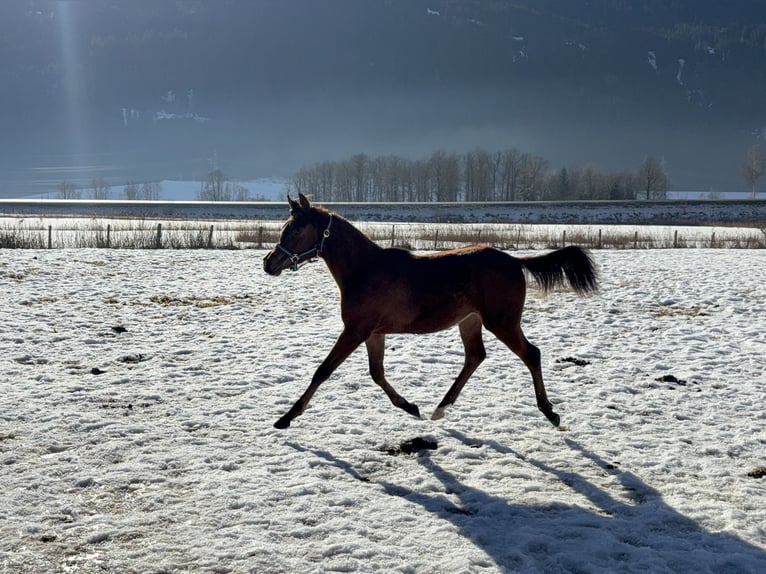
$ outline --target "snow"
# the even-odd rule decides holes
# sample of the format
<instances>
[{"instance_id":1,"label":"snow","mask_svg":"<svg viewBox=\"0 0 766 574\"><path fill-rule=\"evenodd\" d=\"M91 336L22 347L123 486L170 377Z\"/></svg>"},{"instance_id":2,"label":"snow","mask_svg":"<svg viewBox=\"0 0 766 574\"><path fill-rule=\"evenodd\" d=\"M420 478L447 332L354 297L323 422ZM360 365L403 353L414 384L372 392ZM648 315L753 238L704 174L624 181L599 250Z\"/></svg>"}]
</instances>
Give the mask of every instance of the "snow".
<instances>
[{"instance_id":1,"label":"snow","mask_svg":"<svg viewBox=\"0 0 766 574\"><path fill-rule=\"evenodd\" d=\"M656 52L654 51L648 51L647 53L649 66L650 65L656 72L658 70L656 58Z\"/></svg>"},{"instance_id":2,"label":"snow","mask_svg":"<svg viewBox=\"0 0 766 574\"><path fill-rule=\"evenodd\" d=\"M5 250L0 264L0 326L2 403L0 422L0 572L690 572L766 572L766 483L747 474L765 462L766 288L761 250L634 250L593 252L603 277L601 294L583 300L566 291L543 297L531 288L523 324L528 337L541 348L548 391L567 430L556 431L536 409L530 377L519 360L487 333L488 356L442 421L417 420L394 408L369 378L364 350L355 352L317 392L308 410L284 432L271 427L302 392L341 329L337 288L321 261L274 279L261 271L263 251L85 250ZM431 335L387 337L387 379L429 416L460 369L463 349L456 329ZM401 447L416 437L437 443L435 449L406 454Z\"/></svg>"}]
</instances>

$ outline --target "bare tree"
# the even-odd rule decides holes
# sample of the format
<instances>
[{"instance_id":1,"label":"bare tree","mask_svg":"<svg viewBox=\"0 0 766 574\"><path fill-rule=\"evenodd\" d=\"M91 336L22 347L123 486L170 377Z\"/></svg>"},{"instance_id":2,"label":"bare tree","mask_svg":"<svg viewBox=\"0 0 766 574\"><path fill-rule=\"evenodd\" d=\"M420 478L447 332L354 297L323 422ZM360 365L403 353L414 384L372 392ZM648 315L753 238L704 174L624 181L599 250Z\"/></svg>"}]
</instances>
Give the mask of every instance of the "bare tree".
<instances>
[{"instance_id":1,"label":"bare tree","mask_svg":"<svg viewBox=\"0 0 766 574\"><path fill-rule=\"evenodd\" d=\"M397 156L389 155L384 158L383 167L383 180L384 200L397 202L403 200L404 175L406 170L404 165L405 161Z\"/></svg>"},{"instance_id":2,"label":"bare tree","mask_svg":"<svg viewBox=\"0 0 766 574\"><path fill-rule=\"evenodd\" d=\"M131 201L139 199L139 188L137 184L133 181L129 181L125 186L123 190L123 194L126 199Z\"/></svg>"},{"instance_id":3,"label":"bare tree","mask_svg":"<svg viewBox=\"0 0 766 574\"><path fill-rule=\"evenodd\" d=\"M203 184L199 194L200 201L231 201L231 188L225 184L227 179L224 173L219 168L209 172L206 180Z\"/></svg>"},{"instance_id":4,"label":"bare tree","mask_svg":"<svg viewBox=\"0 0 766 574\"><path fill-rule=\"evenodd\" d=\"M465 153L464 166L465 196L466 201L490 201L494 199L494 185L496 177L495 165L492 154L481 148L478 148L472 152Z\"/></svg>"},{"instance_id":5,"label":"bare tree","mask_svg":"<svg viewBox=\"0 0 766 574\"><path fill-rule=\"evenodd\" d=\"M600 195L600 191L603 186L603 177L598 169L591 165L588 165L583 171L580 180L580 190L579 195L580 199L601 199Z\"/></svg>"},{"instance_id":6,"label":"bare tree","mask_svg":"<svg viewBox=\"0 0 766 574\"><path fill-rule=\"evenodd\" d=\"M334 162L324 161L318 165L316 169L318 173L318 189L314 191L315 198L325 200L333 200L334 187L335 169Z\"/></svg>"},{"instance_id":7,"label":"bare tree","mask_svg":"<svg viewBox=\"0 0 766 574\"><path fill-rule=\"evenodd\" d=\"M77 189L75 183L70 181L63 181L59 183L57 193L57 198L60 199L70 200L71 199L81 199L81 191Z\"/></svg>"},{"instance_id":8,"label":"bare tree","mask_svg":"<svg viewBox=\"0 0 766 574\"><path fill-rule=\"evenodd\" d=\"M251 200L249 189L239 183L231 184L231 197L233 201L240 202L246 202Z\"/></svg>"},{"instance_id":9,"label":"bare tree","mask_svg":"<svg viewBox=\"0 0 766 574\"><path fill-rule=\"evenodd\" d=\"M506 201L512 201L517 200L518 184L521 167L521 152L517 149L513 148L502 152L503 158L501 168L501 198Z\"/></svg>"},{"instance_id":10,"label":"bare tree","mask_svg":"<svg viewBox=\"0 0 766 574\"><path fill-rule=\"evenodd\" d=\"M666 198L669 182L662 162L652 157L646 157L640 167L638 173L638 178L640 182L640 189L645 195L645 200L656 199L662 199Z\"/></svg>"},{"instance_id":11,"label":"bare tree","mask_svg":"<svg viewBox=\"0 0 766 574\"><path fill-rule=\"evenodd\" d=\"M638 199L638 191L645 192L644 186L646 182L634 173L625 171L619 172L608 172L602 177L605 185L606 199L613 200L633 200ZM660 199L665 197L665 189L651 191L650 199Z\"/></svg>"},{"instance_id":12,"label":"bare tree","mask_svg":"<svg viewBox=\"0 0 766 574\"><path fill-rule=\"evenodd\" d=\"M748 186L751 189L753 198L756 196L757 184L764 172L765 166L763 155L759 144L753 144L748 150L742 168L742 174Z\"/></svg>"},{"instance_id":13,"label":"bare tree","mask_svg":"<svg viewBox=\"0 0 766 574\"><path fill-rule=\"evenodd\" d=\"M336 192L336 196L334 199L338 201L353 201L354 177L354 170L350 160L345 160L338 163L336 170L335 186Z\"/></svg>"},{"instance_id":14,"label":"bare tree","mask_svg":"<svg viewBox=\"0 0 766 574\"><path fill-rule=\"evenodd\" d=\"M111 185L102 177L95 178L91 181L91 185L90 194L92 199L97 200L105 200L110 199L111 191Z\"/></svg>"},{"instance_id":15,"label":"bare tree","mask_svg":"<svg viewBox=\"0 0 766 574\"><path fill-rule=\"evenodd\" d=\"M439 150L432 155L429 161L434 180L436 196L436 201L441 201L452 202L457 201L460 185L460 172L459 161L456 155L452 154L447 154L444 150Z\"/></svg>"},{"instance_id":16,"label":"bare tree","mask_svg":"<svg viewBox=\"0 0 766 574\"><path fill-rule=\"evenodd\" d=\"M570 200L574 194L574 186L571 180L570 173L566 166L560 169L551 171L548 175L548 180L545 192L544 199L549 200Z\"/></svg>"},{"instance_id":17,"label":"bare tree","mask_svg":"<svg viewBox=\"0 0 766 574\"><path fill-rule=\"evenodd\" d=\"M544 158L538 156L534 156L525 153L521 155L520 169L519 188L520 194L518 198L527 201L532 201L541 199L543 190L544 180L544 173L547 167L548 163Z\"/></svg>"},{"instance_id":18,"label":"bare tree","mask_svg":"<svg viewBox=\"0 0 766 574\"><path fill-rule=\"evenodd\" d=\"M412 180L414 192L413 201L424 202L433 200L431 167L430 162L420 160L412 163L411 166Z\"/></svg>"},{"instance_id":19,"label":"bare tree","mask_svg":"<svg viewBox=\"0 0 766 574\"><path fill-rule=\"evenodd\" d=\"M301 194L311 196L313 195L315 199L327 200L327 196L321 196L317 194L316 181L316 177L317 169L314 167L306 167L299 169L293 177L291 193L294 190L296 194Z\"/></svg>"},{"instance_id":20,"label":"bare tree","mask_svg":"<svg viewBox=\"0 0 766 574\"><path fill-rule=\"evenodd\" d=\"M142 184L141 189L139 195L141 199L146 200L154 201L159 200L161 191L161 184L157 182L146 182Z\"/></svg>"},{"instance_id":21,"label":"bare tree","mask_svg":"<svg viewBox=\"0 0 766 574\"><path fill-rule=\"evenodd\" d=\"M353 156L350 161L353 175L353 201L362 202L369 200L369 184L370 180L369 173L369 157L365 154L361 153Z\"/></svg>"},{"instance_id":22,"label":"bare tree","mask_svg":"<svg viewBox=\"0 0 766 574\"><path fill-rule=\"evenodd\" d=\"M464 169L464 199L469 202L478 201L480 197L479 193L480 191L478 161L477 162L476 152L469 152L464 155L463 163Z\"/></svg>"}]
</instances>

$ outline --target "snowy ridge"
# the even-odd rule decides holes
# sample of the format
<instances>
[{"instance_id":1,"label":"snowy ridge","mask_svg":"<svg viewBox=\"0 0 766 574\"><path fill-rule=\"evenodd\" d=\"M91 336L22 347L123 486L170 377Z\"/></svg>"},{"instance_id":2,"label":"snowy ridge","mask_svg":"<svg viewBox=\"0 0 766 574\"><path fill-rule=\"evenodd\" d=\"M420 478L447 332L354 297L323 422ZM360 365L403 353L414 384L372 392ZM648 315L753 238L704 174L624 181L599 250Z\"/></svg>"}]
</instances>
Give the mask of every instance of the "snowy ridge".
<instances>
[{"instance_id":1,"label":"snowy ridge","mask_svg":"<svg viewBox=\"0 0 766 574\"><path fill-rule=\"evenodd\" d=\"M490 572L766 572L766 481L747 475L765 464L766 289L761 252L704 250L595 252L602 279L601 294L584 300L564 291L544 298L530 290L524 322L526 335L541 348L548 391L568 430L557 432L536 409L530 378L520 361L488 334L485 338L488 356L442 421L417 420L394 408L368 377L366 355L358 350L319 390L307 412L285 432L270 426L300 394L339 332L337 288L321 262L275 279L261 272L262 251L223 251L13 250L5 253L0 268L4 303L0 308L0 375L5 385L0 421L0 572ZM457 329L431 335L387 337L387 378L407 398L430 414L461 367L462 349ZM436 443L435 449L404 455L400 447L418 436Z\"/></svg>"},{"instance_id":2,"label":"snowy ridge","mask_svg":"<svg viewBox=\"0 0 766 574\"><path fill-rule=\"evenodd\" d=\"M328 202L322 204L352 221L391 222L524 223L575 224L696 225L727 223L758 223L766 221L766 200L758 199L749 201L723 200L632 201L513 202L455 203L424 202L420 203L342 203ZM123 217L194 219L259 219L284 220L287 207L285 202L117 201L63 200L0 200L0 215L12 216L63 217Z\"/></svg>"}]
</instances>

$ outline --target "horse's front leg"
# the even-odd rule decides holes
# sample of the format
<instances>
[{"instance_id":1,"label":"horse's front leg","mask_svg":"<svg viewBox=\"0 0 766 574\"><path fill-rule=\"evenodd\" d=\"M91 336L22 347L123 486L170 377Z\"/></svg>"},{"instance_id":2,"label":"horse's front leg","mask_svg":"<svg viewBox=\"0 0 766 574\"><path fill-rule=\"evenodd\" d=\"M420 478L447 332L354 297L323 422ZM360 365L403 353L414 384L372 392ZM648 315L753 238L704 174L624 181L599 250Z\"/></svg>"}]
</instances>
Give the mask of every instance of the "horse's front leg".
<instances>
[{"instance_id":1,"label":"horse's front leg","mask_svg":"<svg viewBox=\"0 0 766 574\"><path fill-rule=\"evenodd\" d=\"M282 429L289 427L292 420L302 414L317 389L352 352L364 341L365 337L353 333L344 329L329 354L315 372L310 384L303 394L287 413L280 418L274 425L275 428Z\"/></svg>"},{"instance_id":2,"label":"horse's front leg","mask_svg":"<svg viewBox=\"0 0 766 574\"><path fill-rule=\"evenodd\" d=\"M402 409L413 416L420 418L420 413L418 407L404 399L385 379L383 363L385 344L385 334L373 334L366 341L366 345L368 353L370 374L376 384L381 387L395 406Z\"/></svg>"}]
</instances>

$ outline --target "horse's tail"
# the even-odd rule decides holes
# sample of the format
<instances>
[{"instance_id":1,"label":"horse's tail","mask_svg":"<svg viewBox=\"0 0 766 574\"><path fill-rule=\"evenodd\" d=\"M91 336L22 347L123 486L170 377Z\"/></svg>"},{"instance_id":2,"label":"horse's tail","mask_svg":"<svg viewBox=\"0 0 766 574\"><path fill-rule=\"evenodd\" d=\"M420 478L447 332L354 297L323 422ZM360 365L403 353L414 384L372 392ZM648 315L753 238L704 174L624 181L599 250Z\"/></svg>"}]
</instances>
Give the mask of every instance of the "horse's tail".
<instances>
[{"instance_id":1,"label":"horse's tail","mask_svg":"<svg viewBox=\"0 0 766 574\"><path fill-rule=\"evenodd\" d=\"M577 294L584 295L598 290L598 276L595 265L588 251L576 246L568 246L540 256L520 259L522 265L532 276L540 288L545 292L562 285L565 278Z\"/></svg>"}]
</instances>

